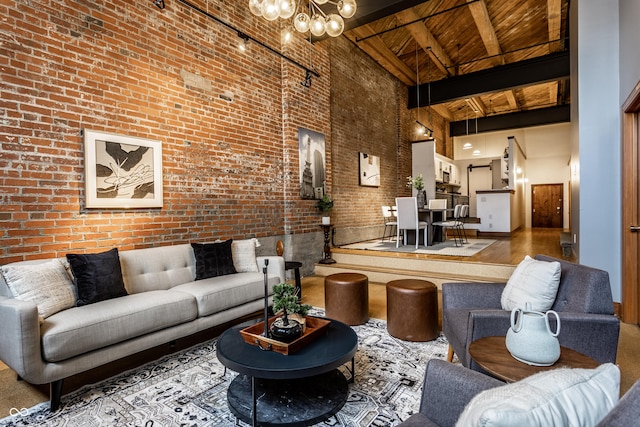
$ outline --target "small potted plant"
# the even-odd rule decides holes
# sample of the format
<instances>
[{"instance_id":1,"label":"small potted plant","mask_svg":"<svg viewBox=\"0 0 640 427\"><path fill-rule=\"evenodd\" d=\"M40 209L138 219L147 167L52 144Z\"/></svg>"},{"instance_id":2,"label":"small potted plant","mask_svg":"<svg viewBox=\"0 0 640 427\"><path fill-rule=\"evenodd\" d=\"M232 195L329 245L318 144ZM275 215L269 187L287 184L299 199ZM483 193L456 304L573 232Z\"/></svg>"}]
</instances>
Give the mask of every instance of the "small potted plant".
<instances>
[{"instance_id":1,"label":"small potted plant","mask_svg":"<svg viewBox=\"0 0 640 427\"><path fill-rule=\"evenodd\" d=\"M326 225L330 224L330 216L327 215L333 207L334 202L329 195L325 194L322 198L318 200L317 205L319 210L326 214L326 215L322 217L322 224Z\"/></svg>"},{"instance_id":2,"label":"small potted plant","mask_svg":"<svg viewBox=\"0 0 640 427\"><path fill-rule=\"evenodd\" d=\"M299 303L295 286L287 283L275 284L273 290L273 308L274 312L282 311L282 315L273 322L271 326L271 334L276 339L285 342L291 342L300 336L304 331L304 318L310 309L310 305Z\"/></svg>"},{"instance_id":3,"label":"small potted plant","mask_svg":"<svg viewBox=\"0 0 640 427\"><path fill-rule=\"evenodd\" d=\"M407 177L407 187L411 188L415 188L417 191L417 202L418 208L423 208L426 204L426 196L423 190L424 188L424 181L423 176L421 173L414 177L411 176Z\"/></svg>"}]
</instances>

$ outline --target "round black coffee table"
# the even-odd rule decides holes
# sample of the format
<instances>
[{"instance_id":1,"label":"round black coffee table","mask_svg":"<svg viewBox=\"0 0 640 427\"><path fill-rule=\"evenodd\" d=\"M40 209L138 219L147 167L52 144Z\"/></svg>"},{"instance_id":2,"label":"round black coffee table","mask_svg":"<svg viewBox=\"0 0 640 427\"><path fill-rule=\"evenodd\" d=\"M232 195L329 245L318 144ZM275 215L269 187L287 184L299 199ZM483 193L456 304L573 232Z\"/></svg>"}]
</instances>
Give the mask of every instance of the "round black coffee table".
<instances>
[{"instance_id":1,"label":"round black coffee table","mask_svg":"<svg viewBox=\"0 0 640 427\"><path fill-rule=\"evenodd\" d=\"M347 382L354 382L354 359L357 349L357 337L352 328L338 321L332 320L321 335L293 354L285 355L276 352L262 350L256 346L245 343L239 332L241 328L232 328L223 333L217 342L217 357L224 366L239 373L229 387L227 394L229 407L233 414L241 420L254 426L306 426L318 423L339 411L346 401L348 394ZM348 381L337 368L350 361L350 377Z\"/></svg>"}]
</instances>

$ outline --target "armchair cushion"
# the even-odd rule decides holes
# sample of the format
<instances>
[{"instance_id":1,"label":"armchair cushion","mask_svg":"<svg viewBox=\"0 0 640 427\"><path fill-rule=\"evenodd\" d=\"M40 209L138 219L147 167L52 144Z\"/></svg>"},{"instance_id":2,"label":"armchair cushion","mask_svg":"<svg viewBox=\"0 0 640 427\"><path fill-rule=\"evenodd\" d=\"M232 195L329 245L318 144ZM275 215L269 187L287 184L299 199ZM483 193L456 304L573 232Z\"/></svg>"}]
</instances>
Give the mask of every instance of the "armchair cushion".
<instances>
[{"instance_id":1,"label":"armchair cushion","mask_svg":"<svg viewBox=\"0 0 640 427\"><path fill-rule=\"evenodd\" d=\"M550 309L555 301L561 275L561 266L559 262L555 261L545 261L533 259L527 255L519 264L510 277L505 287L501 297L501 305L503 309L511 311L516 308L524 308L526 302L531 303L531 309L537 311L546 311Z\"/></svg>"},{"instance_id":2,"label":"armchair cushion","mask_svg":"<svg viewBox=\"0 0 640 427\"><path fill-rule=\"evenodd\" d=\"M615 364L607 363L593 369L572 369L562 368L539 373L514 383L481 392L470 401L458 420L456 426L532 426L571 425L594 425L604 418L618 401L620 380L620 370Z\"/></svg>"}]
</instances>

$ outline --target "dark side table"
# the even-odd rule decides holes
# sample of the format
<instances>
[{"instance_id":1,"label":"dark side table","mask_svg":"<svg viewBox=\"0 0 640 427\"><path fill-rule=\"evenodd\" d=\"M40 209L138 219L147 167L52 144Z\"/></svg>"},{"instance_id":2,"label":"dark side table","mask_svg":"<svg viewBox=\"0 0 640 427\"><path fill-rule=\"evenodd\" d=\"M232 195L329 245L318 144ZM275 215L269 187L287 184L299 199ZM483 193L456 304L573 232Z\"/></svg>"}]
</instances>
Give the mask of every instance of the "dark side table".
<instances>
[{"instance_id":1,"label":"dark side table","mask_svg":"<svg viewBox=\"0 0 640 427\"><path fill-rule=\"evenodd\" d=\"M302 296L300 269L302 266L302 262L292 261L285 261L285 270L294 270L295 283L296 287L296 292L298 296L298 300L301 300Z\"/></svg>"}]
</instances>

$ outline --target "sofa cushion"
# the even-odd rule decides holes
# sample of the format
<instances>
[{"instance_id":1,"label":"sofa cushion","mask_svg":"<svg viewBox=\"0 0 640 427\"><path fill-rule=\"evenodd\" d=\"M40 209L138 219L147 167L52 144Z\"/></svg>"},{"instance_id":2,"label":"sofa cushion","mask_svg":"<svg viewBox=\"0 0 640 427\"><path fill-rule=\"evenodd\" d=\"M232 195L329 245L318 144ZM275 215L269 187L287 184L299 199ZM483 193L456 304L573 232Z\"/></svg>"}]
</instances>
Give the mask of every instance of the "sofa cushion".
<instances>
[{"instance_id":1,"label":"sofa cushion","mask_svg":"<svg viewBox=\"0 0 640 427\"><path fill-rule=\"evenodd\" d=\"M551 308L556 298L561 274L560 262L551 262L535 260L527 255L524 260L520 262L510 277L502 293L501 302L502 308L506 310L512 310L516 308L524 308L527 302L531 303L531 309L537 311L547 311Z\"/></svg>"},{"instance_id":2,"label":"sofa cushion","mask_svg":"<svg viewBox=\"0 0 640 427\"><path fill-rule=\"evenodd\" d=\"M619 367L608 362L594 369L574 369L562 368L539 373L514 383L481 392L471 400L457 421L457 426L516 426L523 427L534 426L538 427L557 426L594 426L609 412L618 401L620 378Z\"/></svg>"},{"instance_id":3,"label":"sofa cushion","mask_svg":"<svg viewBox=\"0 0 640 427\"><path fill-rule=\"evenodd\" d=\"M236 272L258 272L259 270L256 259L256 247L261 246L258 240L254 238L251 239L243 240L237 240L233 241L231 246L233 263Z\"/></svg>"},{"instance_id":4,"label":"sofa cushion","mask_svg":"<svg viewBox=\"0 0 640 427\"><path fill-rule=\"evenodd\" d=\"M263 273L239 273L217 277L214 277L177 286L171 289L171 292L175 290L193 295L196 299L198 307L198 315L201 317L217 313L242 304L257 300L264 297L264 277ZM273 285L280 283L280 278L276 276L269 276L268 283L268 291L271 296Z\"/></svg>"},{"instance_id":5,"label":"sofa cushion","mask_svg":"<svg viewBox=\"0 0 640 427\"><path fill-rule=\"evenodd\" d=\"M231 249L232 239L223 242L202 244L200 243L190 243L193 248L196 262L196 280L201 280L203 279L236 273L233 263L232 253Z\"/></svg>"},{"instance_id":6,"label":"sofa cushion","mask_svg":"<svg viewBox=\"0 0 640 427\"><path fill-rule=\"evenodd\" d=\"M122 276L121 267L117 247L105 252L94 254L67 254L66 256L72 271L77 292L77 297L76 306L82 306L109 299L127 295Z\"/></svg>"},{"instance_id":7,"label":"sofa cushion","mask_svg":"<svg viewBox=\"0 0 640 427\"><path fill-rule=\"evenodd\" d=\"M7 285L15 298L25 301L31 301L36 304L40 317L45 318L60 311L74 306L76 302L76 294L71 278L61 260L54 259L47 262L36 264L23 264L19 263L2 266L1 271Z\"/></svg>"},{"instance_id":8,"label":"sofa cushion","mask_svg":"<svg viewBox=\"0 0 640 427\"><path fill-rule=\"evenodd\" d=\"M166 290L176 285L195 281L195 262L194 251L190 244L180 244L138 249L119 252L120 260L125 287L129 293L136 293L157 290Z\"/></svg>"},{"instance_id":9,"label":"sofa cushion","mask_svg":"<svg viewBox=\"0 0 640 427\"><path fill-rule=\"evenodd\" d=\"M68 309L47 318L41 329L43 357L47 362L57 362L81 354L176 325L193 320L197 317L197 309L195 299L190 295L178 292L162 291L151 291L103 301L94 304Z\"/></svg>"}]
</instances>

